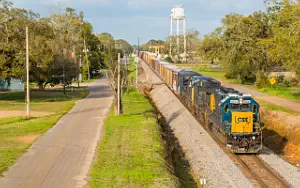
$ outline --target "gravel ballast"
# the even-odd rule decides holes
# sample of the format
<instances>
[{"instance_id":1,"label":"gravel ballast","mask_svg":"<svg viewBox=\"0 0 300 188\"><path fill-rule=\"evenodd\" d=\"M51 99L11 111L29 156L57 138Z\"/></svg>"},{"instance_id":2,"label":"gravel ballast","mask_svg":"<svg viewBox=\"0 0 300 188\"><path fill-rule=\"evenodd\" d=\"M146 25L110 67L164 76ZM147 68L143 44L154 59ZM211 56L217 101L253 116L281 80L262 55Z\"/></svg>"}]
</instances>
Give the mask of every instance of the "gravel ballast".
<instances>
[{"instance_id":1,"label":"gravel ballast","mask_svg":"<svg viewBox=\"0 0 300 188\"><path fill-rule=\"evenodd\" d=\"M166 85L154 85L151 93L153 101L158 109L163 115L178 141L184 152L186 157L190 164L192 172L199 183L201 179L206 179L206 183L205 187L253 187L253 186L240 170L209 135L204 129L179 100L169 89ZM142 66L146 74L148 79L153 84L162 82L153 71L142 61Z\"/></svg>"},{"instance_id":2,"label":"gravel ballast","mask_svg":"<svg viewBox=\"0 0 300 188\"><path fill-rule=\"evenodd\" d=\"M300 170L298 169L294 166L290 164L286 161L268 149L264 147L259 156L262 160L274 170L283 178L293 187L300 187Z\"/></svg>"}]
</instances>

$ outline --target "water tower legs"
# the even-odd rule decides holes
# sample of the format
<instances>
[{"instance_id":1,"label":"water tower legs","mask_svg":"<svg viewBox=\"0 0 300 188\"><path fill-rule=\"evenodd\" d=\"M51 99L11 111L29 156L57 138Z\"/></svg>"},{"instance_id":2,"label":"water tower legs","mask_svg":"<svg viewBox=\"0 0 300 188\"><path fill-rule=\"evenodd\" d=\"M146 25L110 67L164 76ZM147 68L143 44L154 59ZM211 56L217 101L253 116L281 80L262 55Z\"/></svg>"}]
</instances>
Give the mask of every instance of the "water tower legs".
<instances>
[{"instance_id":1,"label":"water tower legs","mask_svg":"<svg viewBox=\"0 0 300 188\"><path fill-rule=\"evenodd\" d=\"M186 18L184 18L183 21L183 27L184 41L184 51L185 61L187 61L187 48L186 33Z\"/></svg>"},{"instance_id":2,"label":"water tower legs","mask_svg":"<svg viewBox=\"0 0 300 188\"><path fill-rule=\"evenodd\" d=\"M180 54L179 49L180 51L180 45L179 47L180 43L180 19L177 19L177 54Z\"/></svg>"}]
</instances>

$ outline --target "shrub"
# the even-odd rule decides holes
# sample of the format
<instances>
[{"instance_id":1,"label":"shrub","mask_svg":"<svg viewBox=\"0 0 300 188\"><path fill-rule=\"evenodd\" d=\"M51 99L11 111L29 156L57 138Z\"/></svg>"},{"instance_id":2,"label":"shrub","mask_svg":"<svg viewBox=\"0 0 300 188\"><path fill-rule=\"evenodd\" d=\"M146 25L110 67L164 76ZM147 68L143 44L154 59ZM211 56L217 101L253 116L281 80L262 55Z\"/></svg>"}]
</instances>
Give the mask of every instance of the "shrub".
<instances>
[{"instance_id":1,"label":"shrub","mask_svg":"<svg viewBox=\"0 0 300 188\"><path fill-rule=\"evenodd\" d=\"M266 73L260 72L258 72L256 76L256 84L255 82L256 87L261 88L268 87L270 83L269 84L268 75L267 77Z\"/></svg>"},{"instance_id":2,"label":"shrub","mask_svg":"<svg viewBox=\"0 0 300 188\"><path fill-rule=\"evenodd\" d=\"M169 56L167 56L164 60L171 63L174 63L171 57Z\"/></svg>"},{"instance_id":3,"label":"shrub","mask_svg":"<svg viewBox=\"0 0 300 188\"><path fill-rule=\"evenodd\" d=\"M300 84L299 80L295 78L291 78L288 82L289 82L289 86L300 86Z\"/></svg>"},{"instance_id":4,"label":"shrub","mask_svg":"<svg viewBox=\"0 0 300 188\"><path fill-rule=\"evenodd\" d=\"M225 76L226 79L236 79L236 78L233 72L229 71L227 72L226 72L224 76Z\"/></svg>"}]
</instances>

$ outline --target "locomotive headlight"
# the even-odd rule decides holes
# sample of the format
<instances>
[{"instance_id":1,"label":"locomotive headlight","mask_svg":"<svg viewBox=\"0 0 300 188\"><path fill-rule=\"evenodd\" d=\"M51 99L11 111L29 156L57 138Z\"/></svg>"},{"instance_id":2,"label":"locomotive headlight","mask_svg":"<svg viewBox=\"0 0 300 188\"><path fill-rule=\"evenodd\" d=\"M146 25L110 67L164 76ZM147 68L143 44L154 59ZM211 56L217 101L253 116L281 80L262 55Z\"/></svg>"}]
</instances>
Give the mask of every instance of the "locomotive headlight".
<instances>
[{"instance_id":1,"label":"locomotive headlight","mask_svg":"<svg viewBox=\"0 0 300 188\"><path fill-rule=\"evenodd\" d=\"M251 138L254 140L257 138L254 136Z\"/></svg>"},{"instance_id":2,"label":"locomotive headlight","mask_svg":"<svg viewBox=\"0 0 300 188\"><path fill-rule=\"evenodd\" d=\"M235 141L237 138L235 135L234 137Z\"/></svg>"},{"instance_id":3,"label":"locomotive headlight","mask_svg":"<svg viewBox=\"0 0 300 188\"><path fill-rule=\"evenodd\" d=\"M241 104L243 104L243 99L240 99L239 102Z\"/></svg>"}]
</instances>

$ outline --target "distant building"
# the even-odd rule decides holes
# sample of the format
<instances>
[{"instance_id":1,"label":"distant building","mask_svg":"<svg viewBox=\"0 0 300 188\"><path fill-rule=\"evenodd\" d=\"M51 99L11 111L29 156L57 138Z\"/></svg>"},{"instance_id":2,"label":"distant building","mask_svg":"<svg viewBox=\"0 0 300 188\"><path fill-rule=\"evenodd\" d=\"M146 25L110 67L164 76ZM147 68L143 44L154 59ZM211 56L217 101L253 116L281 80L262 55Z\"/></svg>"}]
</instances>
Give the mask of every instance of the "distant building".
<instances>
[{"instance_id":1,"label":"distant building","mask_svg":"<svg viewBox=\"0 0 300 188\"><path fill-rule=\"evenodd\" d=\"M160 54L161 50L162 49L166 48L162 45L151 45L150 44L149 49L154 49L155 52L153 53Z\"/></svg>"},{"instance_id":2,"label":"distant building","mask_svg":"<svg viewBox=\"0 0 300 188\"><path fill-rule=\"evenodd\" d=\"M0 78L0 90L17 91L23 91L25 90L24 83L22 80L18 79L12 78L8 80L5 80Z\"/></svg>"}]
</instances>

